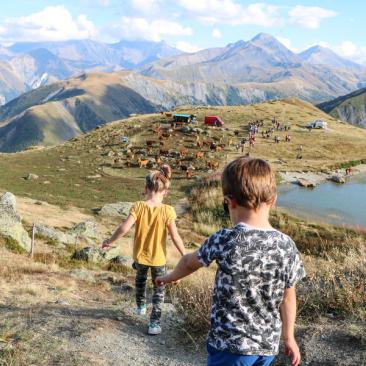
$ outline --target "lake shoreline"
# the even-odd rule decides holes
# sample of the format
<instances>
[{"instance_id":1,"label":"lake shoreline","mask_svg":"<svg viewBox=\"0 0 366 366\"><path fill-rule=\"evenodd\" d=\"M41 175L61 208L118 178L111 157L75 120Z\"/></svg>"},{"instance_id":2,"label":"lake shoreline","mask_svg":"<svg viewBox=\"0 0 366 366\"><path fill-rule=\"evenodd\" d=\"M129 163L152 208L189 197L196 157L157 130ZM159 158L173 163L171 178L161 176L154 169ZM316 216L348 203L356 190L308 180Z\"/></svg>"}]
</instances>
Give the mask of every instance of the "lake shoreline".
<instances>
[{"instance_id":1,"label":"lake shoreline","mask_svg":"<svg viewBox=\"0 0 366 366\"><path fill-rule=\"evenodd\" d=\"M313 183L314 185L318 185L325 182L330 181L333 176L339 176L343 178L347 181L351 178L361 174L366 174L366 164L363 164L352 167L352 173L346 176L345 169L340 169L332 171L327 172L299 171L291 171L279 172L281 179L280 184L292 183L293 184L298 184L299 180L307 181Z\"/></svg>"}]
</instances>

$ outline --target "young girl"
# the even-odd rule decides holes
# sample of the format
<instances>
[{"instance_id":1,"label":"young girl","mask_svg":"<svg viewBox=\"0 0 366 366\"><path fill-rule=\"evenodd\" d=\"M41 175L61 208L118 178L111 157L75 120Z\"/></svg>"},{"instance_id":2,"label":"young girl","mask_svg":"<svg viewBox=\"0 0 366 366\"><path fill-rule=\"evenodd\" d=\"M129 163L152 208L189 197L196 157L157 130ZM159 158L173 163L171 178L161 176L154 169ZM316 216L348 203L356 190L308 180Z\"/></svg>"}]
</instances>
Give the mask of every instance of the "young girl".
<instances>
[{"instance_id":1,"label":"young girl","mask_svg":"<svg viewBox=\"0 0 366 366\"><path fill-rule=\"evenodd\" d=\"M136 301L137 307L134 312L138 315L142 315L146 314L146 284L148 272L150 268L154 289L152 301L153 305L148 330L148 334L153 335L161 334L160 317L161 319L161 307L164 301L165 288L155 286L155 279L159 276L166 274L166 242L168 231L175 246L182 256L186 253L183 242L179 234L175 223L176 215L175 211L173 207L162 203L168 192L172 171L169 165L163 164L159 170L152 171L147 175L146 180L145 189L146 201L141 201L135 202L126 220L120 224L110 239L104 240L102 248L106 249L111 247L114 242L125 235L132 227L136 223L134 240L133 255L134 262L133 267L136 271Z\"/></svg>"}]
</instances>

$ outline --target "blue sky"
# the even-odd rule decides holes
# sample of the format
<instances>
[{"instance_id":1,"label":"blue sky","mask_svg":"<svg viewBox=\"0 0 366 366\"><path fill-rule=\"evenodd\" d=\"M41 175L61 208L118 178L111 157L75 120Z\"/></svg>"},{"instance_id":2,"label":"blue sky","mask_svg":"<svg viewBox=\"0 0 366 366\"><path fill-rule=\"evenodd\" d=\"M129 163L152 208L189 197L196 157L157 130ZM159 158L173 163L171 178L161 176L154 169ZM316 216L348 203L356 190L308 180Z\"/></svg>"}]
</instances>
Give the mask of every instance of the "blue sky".
<instances>
[{"instance_id":1,"label":"blue sky","mask_svg":"<svg viewBox=\"0 0 366 366\"><path fill-rule=\"evenodd\" d=\"M248 40L260 32L270 33L294 51L301 51L315 44L320 44L331 48L341 55L360 62L366 62L366 27L364 19L366 12L366 2L358 0L336 0L300 1L278 0L258 2L239 0L74 0L13 0L1 5L0 22L0 43L7 44L22 41L36 41L78 39L89 38L110 42L126 39L147 39L156 41L163 40L185 51L194 51L199 49L224 45L241 39Z\"/></svg>"}]
</instances>

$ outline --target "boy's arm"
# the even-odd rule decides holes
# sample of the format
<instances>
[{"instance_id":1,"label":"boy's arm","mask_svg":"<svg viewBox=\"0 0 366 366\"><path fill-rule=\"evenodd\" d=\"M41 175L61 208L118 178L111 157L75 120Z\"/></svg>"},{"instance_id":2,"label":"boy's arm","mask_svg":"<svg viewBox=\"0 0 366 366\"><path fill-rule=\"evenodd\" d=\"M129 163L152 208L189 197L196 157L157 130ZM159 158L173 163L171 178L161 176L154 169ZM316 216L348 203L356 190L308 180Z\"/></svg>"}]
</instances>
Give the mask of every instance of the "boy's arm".
<instances>
[{"instance_id":1,"label":"boy's arm","mask_svg":"<svg viewBox=\"0 0 366 366\"><path fill-rule=\"evenodd\" d=\"M177 249L182 256L184 256L186 253L183 241L180 236L177 229L175 221L173 220L168 226L169 233L174 244Z\"/></svg>"},{"instance_id":2,"label":"boy's arm","mask_svg":"<svg viewBox=\"0 0 366 366\"><path fill-rule=\"evenodd\" d=\"M197 252L193 252L183 256L175 268L172 272L164 276L158 277L155 282L157 286L161 286L165 284L179 281L180 279L189 275L196 271L204 265L199 261L197 256Z\"/></svg>"},{"instance_id":3,"label":"boy's arm","mask_svg":"<svg viewBox=\"0 0 366 366\"><path fill-rule=\"evenodd\" d=\"M280 307L280 312L282 323L282 335L285 347L285 354L292 356L292 361L291 365L296 366L300 364L301 357L299 349L294 336L295 325L296 315L296 295L295 286L290 288L285 288L283 301Z\"/></svg>"},{"instance_id":4,"label":"boy's arm","mask_svg":"<svg viewBox=\"0 0 366 366\"><path fill-rule=\"evenodd\" d=\"M112 242L113 243L121 237L123 237L131 228L134 224L136 220L133 215L130 214L124 222L119 225L112 236L108 239L103 242L102 247L104 249L111 247Z\"/></svg>"}]
</instances>

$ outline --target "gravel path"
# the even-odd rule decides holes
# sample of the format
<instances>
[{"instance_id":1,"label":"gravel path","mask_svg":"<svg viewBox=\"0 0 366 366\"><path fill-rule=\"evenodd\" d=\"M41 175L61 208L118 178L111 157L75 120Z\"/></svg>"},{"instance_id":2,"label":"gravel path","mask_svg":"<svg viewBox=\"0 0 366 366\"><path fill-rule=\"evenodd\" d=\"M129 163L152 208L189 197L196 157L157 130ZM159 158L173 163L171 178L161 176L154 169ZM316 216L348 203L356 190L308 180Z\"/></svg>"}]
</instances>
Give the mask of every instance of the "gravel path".
<instances>
[{"instance_id":1,"label":"gravel path","mask_svg":"<svg viewBox=\"0 0 366 366\"><path fill-rule=\"evenodd\" d=\"M74 339L74 346L81 353L84 349L95 360L94 364L117 366L123 365L130 366L196 366L205 365L206 355L204 351L204 347L196 345L190 340L190 337L179 330L179 325L172 304L164 304L164 314L162 322L163 334L156 336L148 336L146 332L147 330L148 316L137 317L132 312L128 305L120 312L115 321L104 321L99 324L97 328L85 333Z\"/></svg>"}]
</instances>

